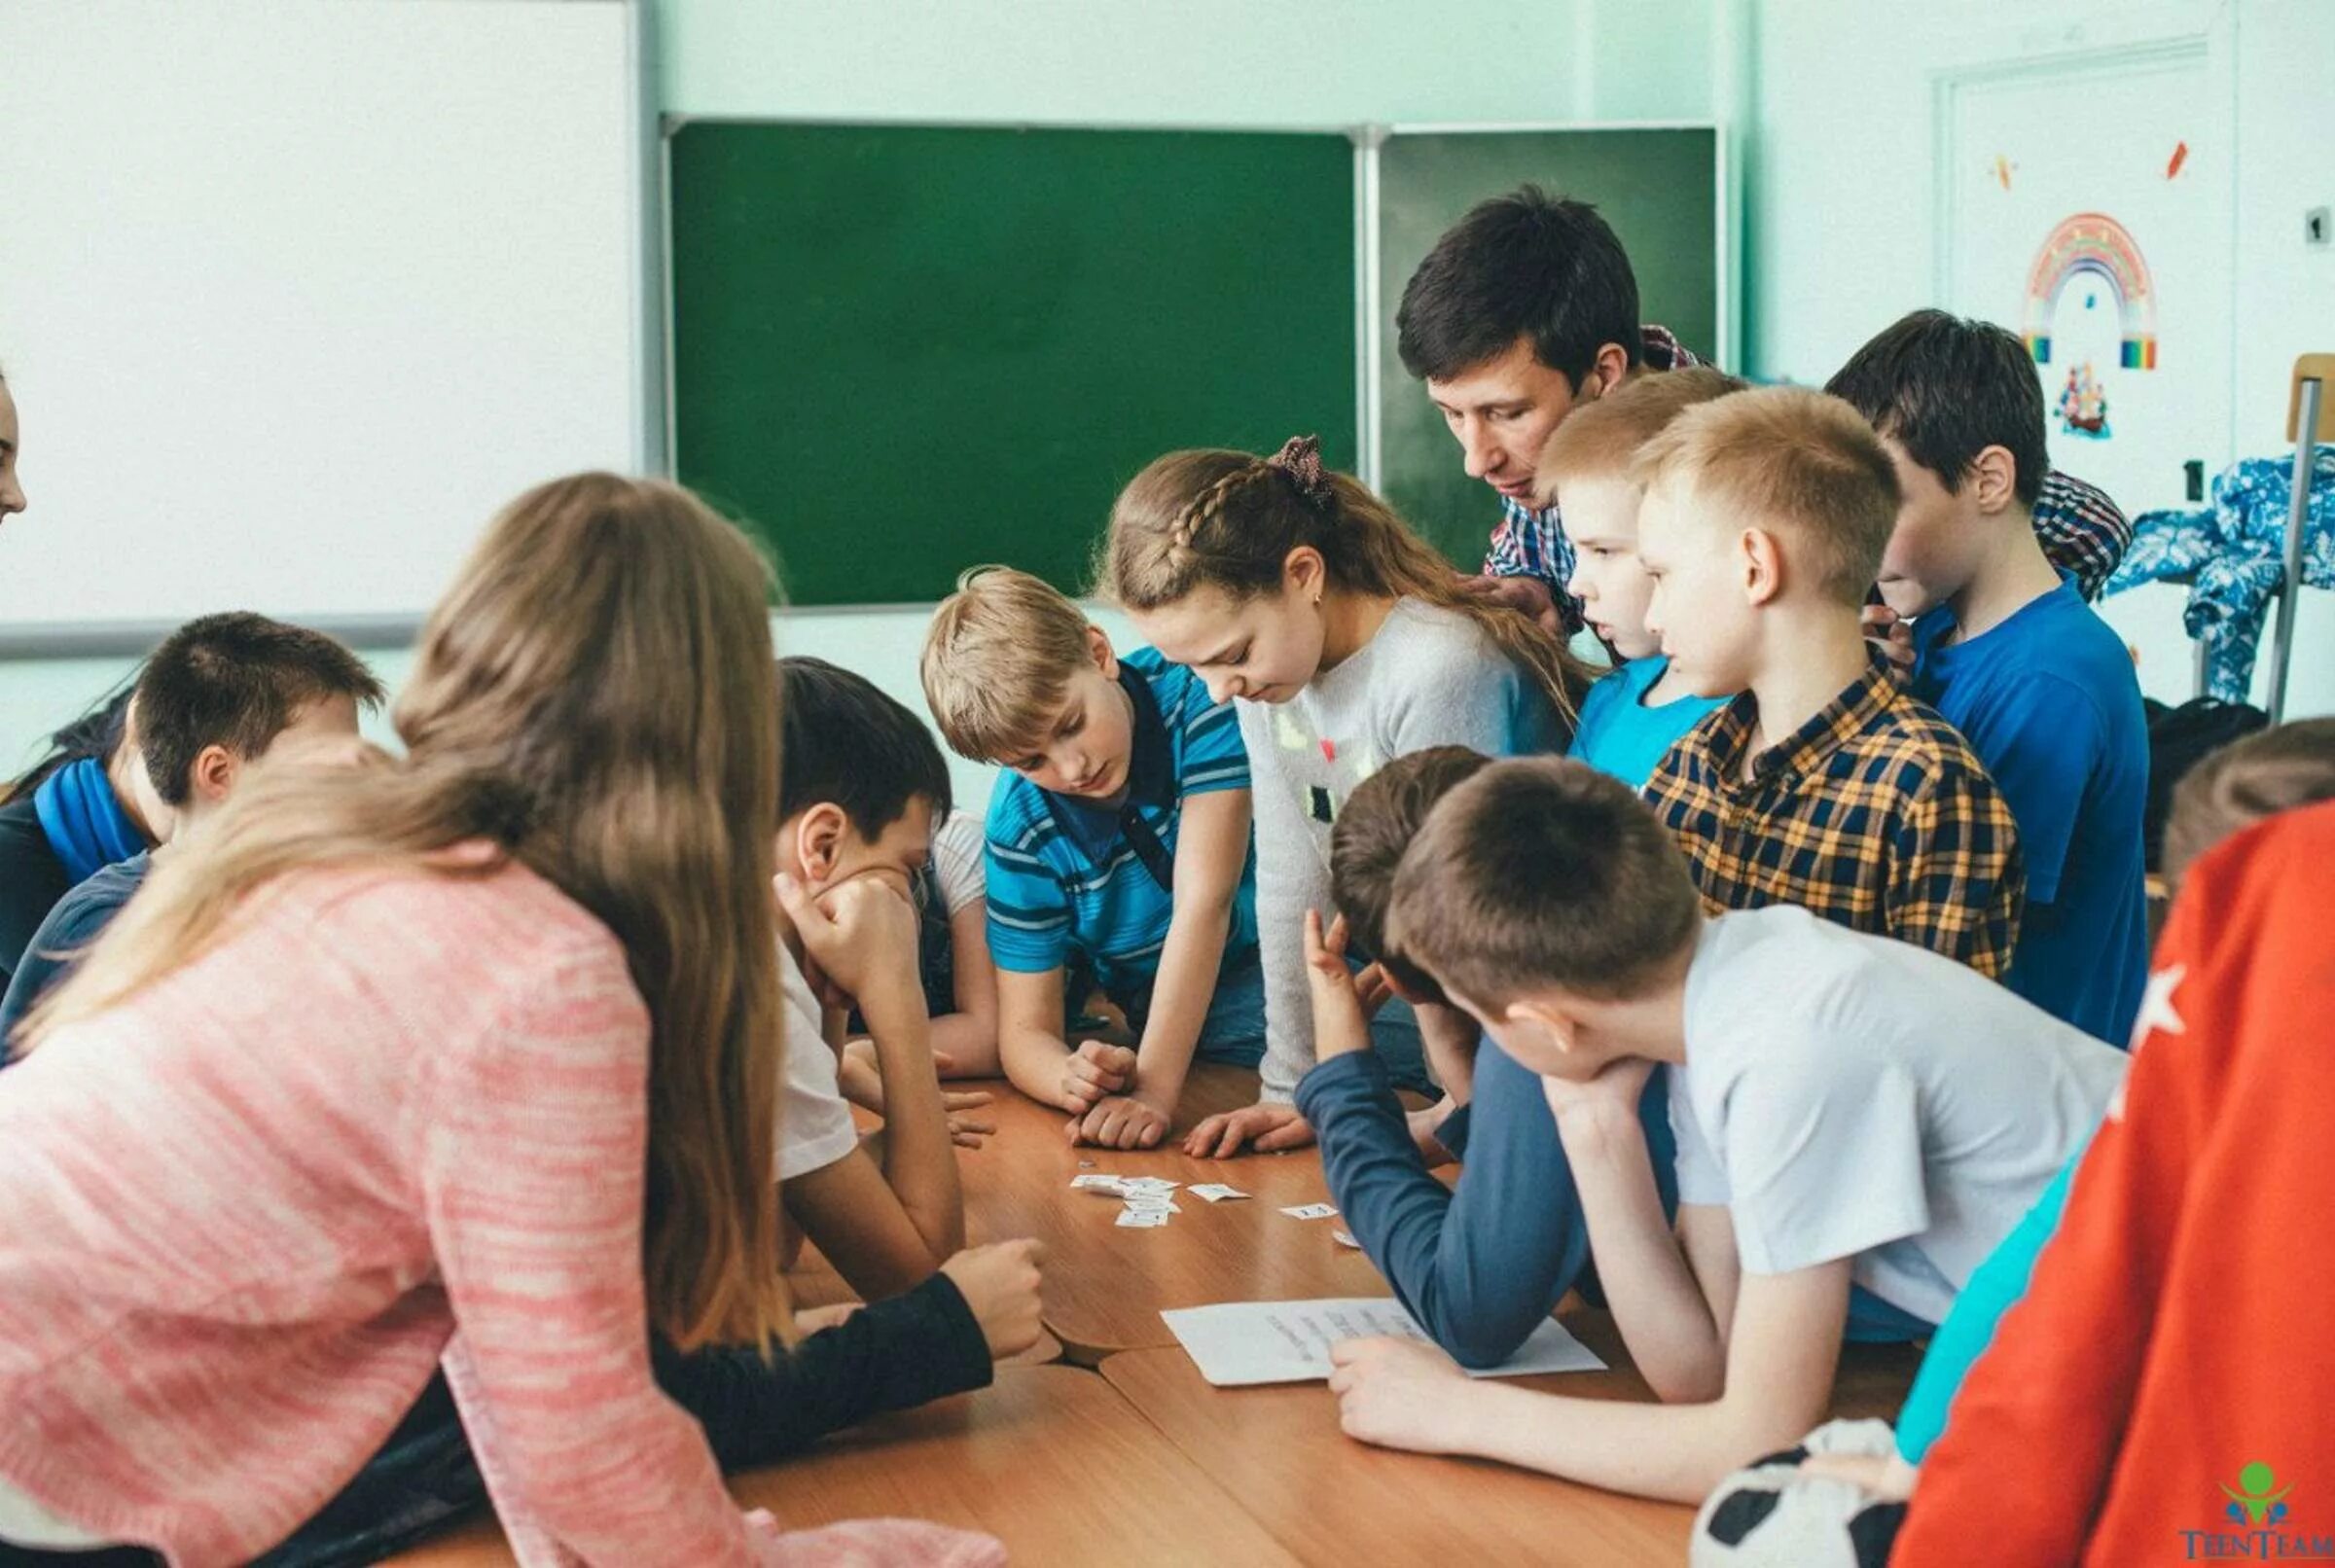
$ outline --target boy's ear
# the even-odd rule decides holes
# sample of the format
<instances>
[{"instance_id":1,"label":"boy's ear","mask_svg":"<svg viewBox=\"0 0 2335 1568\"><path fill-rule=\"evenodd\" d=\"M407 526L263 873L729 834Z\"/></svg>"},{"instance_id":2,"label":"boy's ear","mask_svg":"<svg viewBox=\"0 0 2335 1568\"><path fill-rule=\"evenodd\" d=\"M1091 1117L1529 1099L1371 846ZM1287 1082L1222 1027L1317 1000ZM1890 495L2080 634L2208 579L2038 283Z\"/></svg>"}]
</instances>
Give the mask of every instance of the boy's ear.
<instances>
[{"instance_id":1,"label":"boy's ear","mask_svg":"<svg viewBox=\"0 0 2335 1568\"><path fill-rule=\"evenodd\" d=\"M1571 1054L1576 1049L1577 1021L1570 1013L1547 998L1521 997L1510 1004L1505 1014L1506 1021L1535 1024L1542 1028L1561 1053Z\"/></svg>"},{"instance_id":2,"label":"boy's ear","mask_svg":"<svg viewBox=\"0 0 2335 1568\"><path fill-rule=\"evenodd\" d=\"M219 804L232 791L241 768L241 759L223 745L213 743L202 748L190 766L187 782L189 799L206 806Z\"/></svg>"},{"instance_id":3,"label":"boy's ear","mask_svg":"<svg viewBox=\"0 0 2335 1568\"><path fill-rule=\"evenodd\" d=\"M2012 453L2004 446L1994 445L1981 449L1971 463L1965 481L1971 491L1973 503L1982 515L1994 516L2015 501L2017 491L2017 463Z\"/></svg>"},{"instance_id":4,"label":"boy's ear","mask_svg":"<svg viewBox=\"0 0 2335 1568\"><path fill-rule=\"evenodd\" d=\"M1783 556L1777 537L1764 528L1744 528L1739 537L1740 567L1747 603L1753 606L1767 605L1780 594L1783 585Z\"/></svg>"},{"instance_id":5,"label":"boy's ear","mask_svg":"<svg viewBox=\"0 0 2335 1568\"><path fill-rule=\"evenodd\" d=\"M839 866L844 835L851 832L851 823L843 808L834 802L820 802L799 813L793 824L793 849L805 882L815 891L832 879Z\"/></svg>"},{"instance_id":6,"label":"boy's ear","mask_svg":"<svg viewBox=\"0 0 2335 1568\"><path fill-rule=\"evenodd\" d=\"M1099 627L1090 623L1086 628L1090 657L1106 679L1117 680L1120 666L1108 635Z\"/></svg>"}]
</instances>

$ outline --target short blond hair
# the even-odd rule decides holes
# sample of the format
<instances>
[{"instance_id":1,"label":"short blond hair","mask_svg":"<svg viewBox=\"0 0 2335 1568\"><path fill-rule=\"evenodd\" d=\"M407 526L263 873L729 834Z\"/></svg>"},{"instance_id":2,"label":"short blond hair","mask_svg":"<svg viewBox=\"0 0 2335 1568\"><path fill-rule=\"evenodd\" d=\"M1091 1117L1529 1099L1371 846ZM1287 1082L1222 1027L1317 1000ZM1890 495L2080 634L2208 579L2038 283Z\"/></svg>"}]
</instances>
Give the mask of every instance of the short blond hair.
<instances>
[{"instance_id":1,"label":"short blond hair","mask_svg":"<svg viewBox=\"0 0 2335 1568\"><path fill-rule=\"evenodd\" d=\"M1567 414L1548 440L1537 464L1535 477L1540 499L1545 503L1562 482L1584 480L1630 480L1632 463L1639 449L1686 409L1748 389L1747 381L1709 367L1689 367L1674 371L1642 374Z\"/></svg>"},{"instance_id":2,"label":"short blond hair","mask_svg":"<svg viewBox=\"0 0 2335 1568\"><path fill-rule=\"evenodd\" d=\"M937 727L952 749L972 761L997 762L1031 750L1046 722L1063 703L1070 679L1090 660L1089 621L1073 601L1038 577L1010 567L983 565L961 575L956 591L937 608L920 656L920 680Z\"/></svg>"},{"instance_id":3,"label":"short blond hair","mask_svg":"<svg viewBox=\"0 0 2335 1568\"><path fill-rule=\"evenodd\" d=\"M1785 538L1820 590L1849 606L1861 605L1875 583L1900 507L1901 491L1889 455L1866 419L1841 398L1798 387L1768 387L1743 392L1685 410L1640 449L1631 465L1631 477L1648 491L1660 488L1692 499L1690 511L1725 510Z\"/></svg>"}]
</instances>

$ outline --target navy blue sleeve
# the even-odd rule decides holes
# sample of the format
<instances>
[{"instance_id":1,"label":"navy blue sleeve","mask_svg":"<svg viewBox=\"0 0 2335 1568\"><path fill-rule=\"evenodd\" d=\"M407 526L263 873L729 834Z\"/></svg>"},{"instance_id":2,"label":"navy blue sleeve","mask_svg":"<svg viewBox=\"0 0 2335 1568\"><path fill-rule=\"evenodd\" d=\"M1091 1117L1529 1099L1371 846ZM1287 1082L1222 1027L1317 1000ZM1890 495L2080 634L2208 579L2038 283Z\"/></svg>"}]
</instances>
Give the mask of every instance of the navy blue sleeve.
<instances>
[{"instance_id":1,"label":"navy blue sleeve","mask_svg":"<svg viewBox=\"0 0 2335 1568\"><path fill-rule=\"evenodd\" d=\"M14 1057L7 1044L17 1028L49 988L69 975L79 960L79 952L97 939L126 899L100 900L81 897L78 889L53 908L29 940L0 1000L0 1067Z\"/></svg>"},{"instance_id":2,"label":"navy blue sleeve","mask_svg":"<svg viewBox=\"0 0 2335 1568\"><path fill-rule=\"evenodd\" d=\"M1351 1231L1422 1329L1465 1367L1492 1367L1512 1354L1573 1284L1589 1259L1588 1232L1570 1171L1537 1079L1487 1040L1478 1051L1465 1159L1455 1191L1448 1189L1424 1168L1382 1062L1373 1051L1354 1052L1320 1063L1299 1084L1297 1105L1316 1131L1330 1189Z\"/></svg>"}]
</instances>

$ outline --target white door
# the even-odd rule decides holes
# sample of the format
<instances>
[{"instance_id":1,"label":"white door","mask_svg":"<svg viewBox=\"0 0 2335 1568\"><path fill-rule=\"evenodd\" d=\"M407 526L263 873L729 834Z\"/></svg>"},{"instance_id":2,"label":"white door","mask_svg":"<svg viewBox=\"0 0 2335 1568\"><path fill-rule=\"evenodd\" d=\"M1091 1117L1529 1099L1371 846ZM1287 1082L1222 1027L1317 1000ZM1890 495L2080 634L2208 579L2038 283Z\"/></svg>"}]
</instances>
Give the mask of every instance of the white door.
<instances>
[{"instance_id":1,"label":"white door","mask_svg":"<svg viewBox=\"0 0 2335 1568\"><path fill-rule=\"evenodd\" d=\"M2185 464L2198 462L2207 481L2231 459L2232 158L2226 45L2205 37L2169 45L2084 53L2035 64L1959 71L1939 81L1941 297L1957 311L2001 322L2027 335L2044 391L2053 464L2106 489L2129 514L2189 505ZM2185 589L2160 586L2102 601L2102 612L2135 649L2148 695L2173 702L2194 694L2194 652L2179 623Z\"/></svg>"}]
</instances>

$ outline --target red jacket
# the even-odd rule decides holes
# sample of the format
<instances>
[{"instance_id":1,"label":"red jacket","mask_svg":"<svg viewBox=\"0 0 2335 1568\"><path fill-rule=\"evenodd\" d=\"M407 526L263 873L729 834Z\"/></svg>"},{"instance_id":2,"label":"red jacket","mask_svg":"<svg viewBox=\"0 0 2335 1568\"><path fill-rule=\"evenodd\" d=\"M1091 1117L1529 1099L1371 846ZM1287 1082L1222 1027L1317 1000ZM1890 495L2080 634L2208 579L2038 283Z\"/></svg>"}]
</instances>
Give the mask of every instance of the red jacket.
<instances>
[{"instance_id":1,"label":"red jacket","mask_svg":"<svg viewBox=\"0 0 2335 1568\"><path fill-rule=\"evenodd\" d=\"M2158 947L2125 1092L2079 1167L2061 1230L2040 1257L2030 1289L1963 1385L1945 1434L1932 1450L1891 1560L1894 1568L1972 1564L2144 1563L2335 1555L2335 804L2281 814L2228 840L2193 868Z\"/></svg>"}]
</instances>

